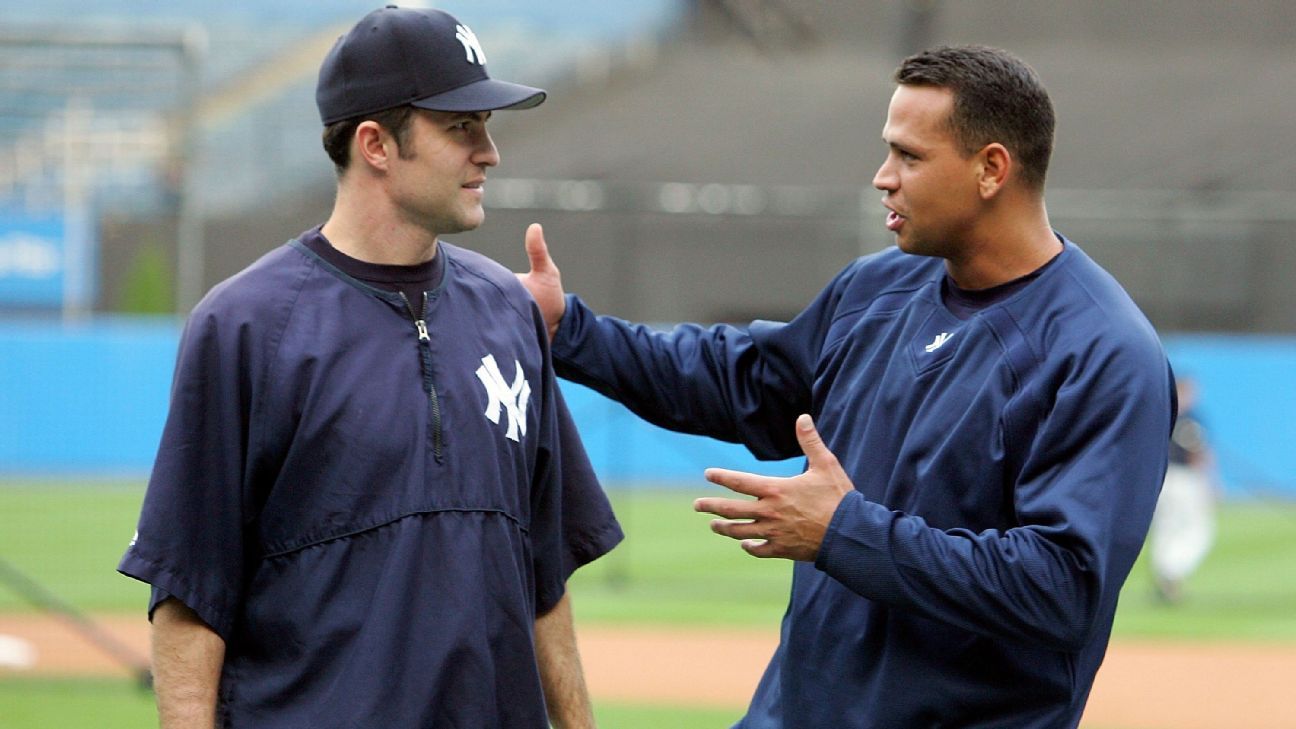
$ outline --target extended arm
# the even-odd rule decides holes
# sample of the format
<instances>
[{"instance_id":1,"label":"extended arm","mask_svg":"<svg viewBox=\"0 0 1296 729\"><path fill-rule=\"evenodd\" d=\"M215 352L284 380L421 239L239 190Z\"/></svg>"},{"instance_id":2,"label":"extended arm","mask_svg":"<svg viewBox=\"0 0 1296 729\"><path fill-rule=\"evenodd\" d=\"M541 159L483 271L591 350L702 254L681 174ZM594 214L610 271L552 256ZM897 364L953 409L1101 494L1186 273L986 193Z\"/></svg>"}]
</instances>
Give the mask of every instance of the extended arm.
<instances>
[{"instance_id":1,"label":"extended arm","mask_svg":"<svg viewBox=\"0 0 1296 729\"><path fill-rule=\"evenodd\" d=\"M595 724L576 642L569 595L565 594L549 612L538 617L535 622L535 638L537 659L549 717L555 729L592 729Z\"/></svg>"},{"instance_id":2,"label":"extended arm","mask_svg":"<svg viewBox=\"0 0 1296 729\"><path fill-rule=\"evenodd\" d=\"M190 609L177 599L169 598L158 605L152 617L152 654L155 691L161 729L210 729L214 728L218 688L226 646L219 636Z\"/></svg>"},{"instance_id":3,"label":"extended arm","mask_svg":"<svg viewBox=\"0 0 1296 729\"><path fill-rule=\"evenodd\" d=\"M530 226L525 240L531 271L518 277L537 301L553 341L552 352L556 371L561 377L588 386L621 403L646 420L668 429L742 443L762 458L782 458L797 455L797 444L791 426L798 413L809 411L815 359L826 332L837 291L836 281L791 323L755 322L749 327L680 325L667 333L591 312L577 297L564 295L558 270L550 256L538 225Z\"/></svg>"}]
</instances>

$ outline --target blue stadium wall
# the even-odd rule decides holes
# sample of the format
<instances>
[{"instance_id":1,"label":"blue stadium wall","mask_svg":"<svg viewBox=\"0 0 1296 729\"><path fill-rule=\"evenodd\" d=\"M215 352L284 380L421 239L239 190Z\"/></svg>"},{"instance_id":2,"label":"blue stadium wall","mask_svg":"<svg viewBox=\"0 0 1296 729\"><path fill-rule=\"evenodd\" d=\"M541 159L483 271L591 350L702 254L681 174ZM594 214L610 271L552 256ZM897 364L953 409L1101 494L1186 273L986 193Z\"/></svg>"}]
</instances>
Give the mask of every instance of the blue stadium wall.
<instances>
[{"instance_id":1,"label":"blue stadium wall","mask_svg":"<svg viewBox=\"0 0 1296 729\"><path fill-rule=\"evenodd\" d=\"M62 478L143 477L150 467L164 418L180 326L173 319L97 318L80 323L0 322L0 477L53 477ZM1266 496L1296 497L1296 337L1166 335L1165 344L1176 370L1196 379L1201 393L1200 411L1212 435L1224 488L1233 497ZM620 406L584 388L564 382L563 388L597 471L610 486L661 485L702 486L701 470L709 465L790 475L800 469L800 459L762 464L739 446L669 432L646 424Z\"/></svg>"}]
</instances>

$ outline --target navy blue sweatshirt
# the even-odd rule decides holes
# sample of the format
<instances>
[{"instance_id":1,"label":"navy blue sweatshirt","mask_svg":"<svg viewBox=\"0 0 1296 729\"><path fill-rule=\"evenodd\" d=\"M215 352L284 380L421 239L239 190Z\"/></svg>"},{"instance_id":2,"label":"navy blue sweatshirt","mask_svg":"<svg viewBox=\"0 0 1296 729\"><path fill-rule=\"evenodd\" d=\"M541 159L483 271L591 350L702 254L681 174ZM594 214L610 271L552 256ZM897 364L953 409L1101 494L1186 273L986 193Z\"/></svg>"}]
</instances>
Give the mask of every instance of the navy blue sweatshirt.
<instances>
[{"instance_id":1,"label":"navy blue sweatshirt","mask_svg":"<svg viewBox=\"0 0 1296 729\"><path fill-rule=\"evenodd\" d=\"M558 375L594 387L659 426L745 444L759 458L800 456L793 420L808 411L856 487L838 507L815 562L796 563L780 644L739 727L746 729L926 727L1072 727L1077 725L1109 638L1118 593L1143 543L1164 471L1174 407L1172 374L1155 332L1122 288L1075 245L1065 240L1063 252L1032 279L970 316L955 316L941 299L944 260L912 256L894 248L853 262L790 323L756 321L748 327L682 325L667 333L593 314L573 296L552 347Z\"/></svg>"}]
</instances>

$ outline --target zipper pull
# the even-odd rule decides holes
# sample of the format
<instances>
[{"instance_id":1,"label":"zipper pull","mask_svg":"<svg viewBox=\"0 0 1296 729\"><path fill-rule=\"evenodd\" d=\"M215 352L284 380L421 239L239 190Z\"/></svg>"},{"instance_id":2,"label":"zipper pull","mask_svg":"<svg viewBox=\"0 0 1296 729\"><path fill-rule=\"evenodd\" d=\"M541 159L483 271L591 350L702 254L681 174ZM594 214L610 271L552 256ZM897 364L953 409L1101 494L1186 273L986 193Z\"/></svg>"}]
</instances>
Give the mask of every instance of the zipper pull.
<instances>
[{"instance_id":1,"label":"zipper pull","mask_svg":"<svg viewBox=\"0 0 1296 729\"><path fill-rule=\"evenodd\" d=\"M425 321L420 319L415 321L416 327L418 331L418 339L425 342L430 341L430 337L428 331Z\"/></svg>"}]
</instances>

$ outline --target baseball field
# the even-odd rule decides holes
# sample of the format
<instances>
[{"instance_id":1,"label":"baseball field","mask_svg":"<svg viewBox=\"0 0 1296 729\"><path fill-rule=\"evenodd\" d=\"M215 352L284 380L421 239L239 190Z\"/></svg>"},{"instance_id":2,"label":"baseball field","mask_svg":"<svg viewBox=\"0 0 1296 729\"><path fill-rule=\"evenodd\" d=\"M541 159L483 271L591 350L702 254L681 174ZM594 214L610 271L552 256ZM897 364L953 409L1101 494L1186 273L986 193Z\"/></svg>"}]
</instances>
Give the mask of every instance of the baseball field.
<instances>
[{"instance_id":1,"label":"baseball field","mask_svg":"<svg viewBox=\"0 0 1296 729\"><path fill-rule=\"evenodd\" d=\"M614 502L628 537L618 550L577 574L571 584L584 660L601 727L635 729L726 727L738 718L774 644L787 590L788 563L750 559L732 542L708 533L705 516L691 512L691 499L707 492L701 485L695 490L634 489L614 492ZM1296 670L1296 503L1247 501L1230 503L1221 508L1217 546L1190 582L1184 602L1168 606L1155 600L1144 565L1137 565L1123 593L1112 648L1097 681L1083 726L1087 729L1263 729L1296 726L1296 705L1288 699ZM137 686L127 669L63 619L32 604L32 590L11 576L13 570L32 579L137 656L147 653L147 626L141 615L148 588L116 574L113 568L131 535L143 488L139 482L59 483L0 481L0 558L11 572L0 586L0 647L20 639L30 652L0 661L0 728L13 729L60 727L132 728L155 725L151 695Z\"/></svg>"}]
</instances>

